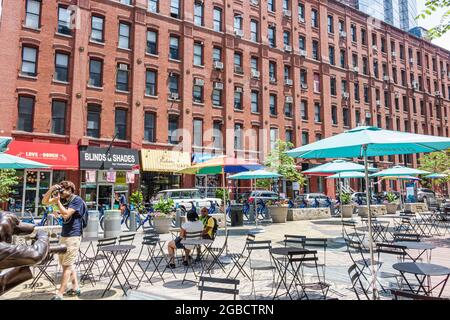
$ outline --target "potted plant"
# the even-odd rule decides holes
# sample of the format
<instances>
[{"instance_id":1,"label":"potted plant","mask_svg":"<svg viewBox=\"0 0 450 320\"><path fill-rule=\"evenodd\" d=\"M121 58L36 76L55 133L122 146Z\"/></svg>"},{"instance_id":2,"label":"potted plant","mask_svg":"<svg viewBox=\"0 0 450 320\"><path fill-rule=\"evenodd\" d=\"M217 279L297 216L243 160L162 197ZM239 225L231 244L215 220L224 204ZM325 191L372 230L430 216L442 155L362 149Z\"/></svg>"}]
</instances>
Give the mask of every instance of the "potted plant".
<instances>
[{"instance_id":1,"label":"potted plant","mask_svg":"<svg viewBox=\"0 0 450 320\"><path fill-rule=\"evenodd\" d=\"M133 210L137 210L139 213L140 214L144 214L145 212L145 208L143 200L143 195L141 191L136 191L132 193L129 200L131 205L131 209Z\"/></svg>"},{"instance_id":2,"label":"potted plant","mask_svg":"<svg viewBox=\"0 0 450 320\"><path fill-rule=\"evenodd\" d=\"M386 194L386 204L385 202L386 210L387 214L395 214L397 209L398 204L397 201L395 194L391 192L390 192Z\"/></svg>"},{"instance_id":3,"label":"potted plant","mask_svg":"<svg viewBox=\"0 0 450 320\"><path fill-rule=\"evenodd\" d=\"M341 213L343 218L351 218L353 214L354 209L354 205L351 202L351 194L349 193L343 193L340 195L341 207Z\"/></svg>"},{"instance_id":4,"label":"potted plant","mask_svg":"<svg viewBox=\"0 0 450 320\"><path fill-rule=\"evenodd\" d=\"M158 203L154 205L154 211L152 214L155 231L159 234L169 233L169 229L171 228L174 215L173 211L174 209L174 202L171 198L167 199L161 198Z\"/></svg>"},{"instance_id":5,"label":"potted plant","mask_svg":"<svg viewBox=\"0 0 450 320\"><path fill-rule=\"evenodd\" d=\"M288 208L288 204L287 201L279 200L281 201L268 201L266 205L269 211L269 213L272 218L272 222L275 223L285 223L287 219Z\"/></svg>"}]
</instances>

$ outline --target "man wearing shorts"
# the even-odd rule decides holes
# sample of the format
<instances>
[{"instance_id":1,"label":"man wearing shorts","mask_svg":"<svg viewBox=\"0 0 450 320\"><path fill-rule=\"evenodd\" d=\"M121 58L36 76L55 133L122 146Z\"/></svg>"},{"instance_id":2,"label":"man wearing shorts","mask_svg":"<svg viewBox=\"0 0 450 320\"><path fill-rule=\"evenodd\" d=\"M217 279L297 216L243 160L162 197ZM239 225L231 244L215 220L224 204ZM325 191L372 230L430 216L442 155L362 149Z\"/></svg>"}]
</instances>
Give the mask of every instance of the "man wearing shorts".
<instances>
[{"instance_id":1,"label":"man wearing shorts","mask_svg":"<svg viewBox=\"0 0 450 320\"><path fill-rule=\"evenodd\" d=\"M67 252L59 255L59 262L63 269L61 283L58 293L51 299L56 300L62 300L63 295L72 296L80 296L80 290L74 265L77 259L80 245L83 226L82 218L86 214L87 208L85 203L82 198L74 194L75 190L75 185L69 181L63 181L57 185L52 186L44 196L42 203L45 205L57 205L59 210L54 212L58 215L61 215L64 220L61 233L60 244L64 244L67 248ZM65 292L68 283L71 278L73 288Z\"/></svg>"}]
</instances>

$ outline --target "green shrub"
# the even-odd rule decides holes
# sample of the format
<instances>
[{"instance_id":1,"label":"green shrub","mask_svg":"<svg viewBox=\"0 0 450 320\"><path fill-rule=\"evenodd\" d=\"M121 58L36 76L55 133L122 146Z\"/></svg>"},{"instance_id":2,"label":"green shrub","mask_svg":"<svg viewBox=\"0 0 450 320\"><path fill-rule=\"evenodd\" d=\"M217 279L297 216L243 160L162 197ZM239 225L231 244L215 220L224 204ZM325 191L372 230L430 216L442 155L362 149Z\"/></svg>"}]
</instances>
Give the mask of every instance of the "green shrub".
<instances>
[{"instance_id":1,"label":"green shrub","mask_svg":"<svg viewBox=\"0 0 450 320\"><path fill-rule=\"evenodd\" d=\"M349 193L342 193L340 196L340 200L342 204L343 205L347 205L351 203L351 194Z\"/></svg>"}]
</instances>

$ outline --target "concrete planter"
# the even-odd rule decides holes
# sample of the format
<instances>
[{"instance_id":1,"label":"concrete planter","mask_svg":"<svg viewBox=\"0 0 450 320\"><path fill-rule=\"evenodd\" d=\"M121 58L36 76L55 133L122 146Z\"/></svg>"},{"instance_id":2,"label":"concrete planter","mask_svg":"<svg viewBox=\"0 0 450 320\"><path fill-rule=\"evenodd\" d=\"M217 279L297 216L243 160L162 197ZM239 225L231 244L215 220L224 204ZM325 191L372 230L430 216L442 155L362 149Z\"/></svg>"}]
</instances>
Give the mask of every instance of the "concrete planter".
<instances>
[{"instance_id":1,"label":"concrete planter","mask_svg":"<svg viewBox=\"0 0 450 320\"><path fill-rule=\"evenodd\" d=\"M428 211L428 208L427 203L406 203L405 206L405 211L409 211L417 213L418 212L423 212Z\"/></svg>"},{"instance_id":2,"label":"concrete planter","mask_svg":"<svg viewBox=\"0 0 450 320\"><path fill-rule=\"evenodd\" d=\"M381 216L386 214L387 213L386 206L384 205L372 205L370 206L371 210L371 213L372 217ZM357 206L358 211L358 215L361 217L368 217L368 207L365 205L361 205L363 206Z\"/></svg>"},{"instance_id":3,"label":"concrete planter","mask_svg":"<svg viewBox=\"0 0 450 320\"><path fill-rule=\"evenodd\" d=\"M288 207L286 206L268 206L270 216L272 217L272 222L275 223L285 223L287 219L288 209Z\"/></svg>"},{"instance_id":4,"label":"concrete planter","mask_svg":"<svg viewBox=\"0 0 450 320\"><path fill-rule=\"evenodd\" d=\"M330 208L297 208L293 209L288 209L288 216L287 220L290 221L311 220L322 219L330 218L331 217Z\"/></svg>"},{"instance_id":5,"label":"concrete planter","mask_svg":"<svg viewBox=\"0 0 450 320\"><path fill-rule=\"evenodd\" d=\"M155 231L159 234L164 234L169 233L169 230L172 226L172 220L174 220L170 217L171 218L156 218L154 219L154 223Z\"/></svg>"},{"instance_id":6,"label":"concrete planter","mask_svg":"<svg viewBox=\"0 0 450 320\"><path fill-rule=\"evenodd\" d=\"M351 205L342 205L342 217L345 218L351 218L353 214L354 210L354 205L350 204Z\"/></svg>"},{"instance_id":7,"label":"concrete planter","mask_svg":"<svg viewBox=\"0 0 450 320\"><path fill-rule=\"evenodd\" d=\"M394 203L389 203L385 204L386 208L387 214L396 214L397 209L398 205L396 202L392 202Z\"/></svg>"}]
</instances>

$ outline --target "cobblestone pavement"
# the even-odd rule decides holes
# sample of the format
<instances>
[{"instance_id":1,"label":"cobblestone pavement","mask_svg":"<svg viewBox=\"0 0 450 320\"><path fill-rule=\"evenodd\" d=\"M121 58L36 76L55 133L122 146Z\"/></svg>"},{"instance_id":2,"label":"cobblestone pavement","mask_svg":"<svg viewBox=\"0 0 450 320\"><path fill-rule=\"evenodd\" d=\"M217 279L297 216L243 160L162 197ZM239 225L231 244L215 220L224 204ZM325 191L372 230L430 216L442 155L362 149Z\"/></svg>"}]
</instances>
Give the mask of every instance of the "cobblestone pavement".
<instances>
[{"instance_id":1,"label":"cobblestone pavement","mask_svg":"<svg viewBox=\"0 0 450 320\"><path fill-rule=\"evenodd\" d=\"M352 290L347 270L351 265L351 260L345 248L345 244L341 236L340 218L331 219L310 221L299 221L268 225L258 227L264 232L256 233L256 240L271 240L274 247L283 246L282 240L285 234L304 235L308 237L314 237L329 238L329 243L325 258L323 251L319 250L318 256L321 263L326 257L326 282L331 284L327 298L350 299L357 299ZM99 282L97 275L95 285L87 281L81 286L82 293L80 297L72 298L66 298L71 300L110 299L148 299L153 300L164 299L199 299L200 295L196 283L192 282L182 283L185 268L179 262L174 270L176 278L167 270L163 282L156 272L150 284L145 277L138 289L127 290L129 294L125 297L117 281L110 291L102 299L101 295L110 278L104 276ZM251 292L252 282L240 275L239 296L240 300L259 299L273 299L273 275L270 271L255 271L255 278L256 297ZM48 281L43 276L35 289L30 289L30 281L13 289L0 299L50 299L55 292L55 287ZM432 263L444 265L450 268L450 233L445 235L426 240L439 246L432 251ZM230 228L229 244L228 248L229 252L241 252L244 245L246 233L255 228L252 226ZM128 259L133 266L140 251L143 234L141 230L136 236L134 243L136 247L131 253ZM382 271L395 271L390 267L397 261L395 257L382 256L383 265ZM230 299L231 297L223 294L205 293L204 299ZM137 284L137 278L143 273L137 264L134 269L137 274L130 277L130 284ZM219 268L215 268L210 276L223 278L226 274ZM49 269L50 276L60 277L60 268L55 266ZM223 232L220 232L216 240L218 246L221 246L224 240ZM254 255L257 260L269 260L262 252ZM385 287L394 286L395 279L390 282L380 280ZM305 270L305 280L313 280L312 273ZM173 238L169 233L161 236L162 240L168 241ZM446 286L443 296L450 296L450 285ZM195 279L193 273L189 271L187 279ZM228 273L232 264L228 264L225 269ZM87 248L87 243L82 243L82 249ZM434 284L442 279L432 279ZM392 222L392 217L383 219ZM249 272L248 263L244 269ZM287 299L285 295L279 299ZM140 263L145 268L144 261ZM314 299L314 293L309 296ZM168 248L166 242L164 249ZM381 298L389 298L381 295ZM165 265L164 261L161 265Z\"/></svg>"}]
</instances>

